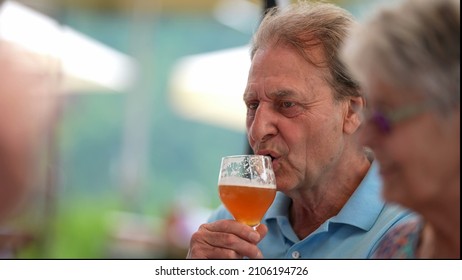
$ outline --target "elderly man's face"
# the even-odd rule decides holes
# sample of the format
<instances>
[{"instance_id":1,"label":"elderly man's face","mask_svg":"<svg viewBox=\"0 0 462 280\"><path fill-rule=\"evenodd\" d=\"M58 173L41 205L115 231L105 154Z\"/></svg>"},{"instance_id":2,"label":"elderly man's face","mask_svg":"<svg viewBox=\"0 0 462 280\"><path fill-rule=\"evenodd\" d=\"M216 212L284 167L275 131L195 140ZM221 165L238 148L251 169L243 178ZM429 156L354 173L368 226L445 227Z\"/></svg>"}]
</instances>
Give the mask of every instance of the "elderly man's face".
<instances>
[{"instance_id":1,"label":"elderly man's face","mask_svg":"<svg viewBox=\"0 0 462 280\"><path fill-rule=\"evenodd\" d=\"M306 61L294 49L281 46L258 49L253 59L244 96L244 100L247 106L247 124L248 140L255 153L272 155L279 190L287 193L301 187L305 188L317 184L323 173L332 171L344 148L344 130L343 123L346 107L344 102L336 102L333 97L333 92L325 78L325 69L314 66ZM322 52L316 47L310 54L315 61L322 59Z\"/></svg>"}]
</instances>

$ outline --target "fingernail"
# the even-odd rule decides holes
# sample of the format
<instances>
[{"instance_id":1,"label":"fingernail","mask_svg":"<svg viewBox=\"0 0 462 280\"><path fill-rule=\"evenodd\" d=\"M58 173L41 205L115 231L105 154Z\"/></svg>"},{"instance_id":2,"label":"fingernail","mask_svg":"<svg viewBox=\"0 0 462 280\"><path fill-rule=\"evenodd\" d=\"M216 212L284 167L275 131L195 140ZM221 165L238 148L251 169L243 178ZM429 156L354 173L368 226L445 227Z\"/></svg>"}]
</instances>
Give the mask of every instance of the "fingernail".
<instances>
[{"instance_id":1,"label":"fingernail","mask_svg":"<svg viewBox=\"0 0 462 280\"><path fill-rule=\"evenodd\" d=\"M256 256L256 259L263 259L263 256L261 252L259 251Z\"/></svg>"},{"instance_id":2,"label":"fingernail","mask_svg":"<svg viewBox=\"0 0 462 280\"><path fill-rule=\"evenodd\" d=\"M254 231L250 233L249 236L249 240L253 242L258 242L260 238L260 235L256 232Z\"/></svg>"}]
</instances>

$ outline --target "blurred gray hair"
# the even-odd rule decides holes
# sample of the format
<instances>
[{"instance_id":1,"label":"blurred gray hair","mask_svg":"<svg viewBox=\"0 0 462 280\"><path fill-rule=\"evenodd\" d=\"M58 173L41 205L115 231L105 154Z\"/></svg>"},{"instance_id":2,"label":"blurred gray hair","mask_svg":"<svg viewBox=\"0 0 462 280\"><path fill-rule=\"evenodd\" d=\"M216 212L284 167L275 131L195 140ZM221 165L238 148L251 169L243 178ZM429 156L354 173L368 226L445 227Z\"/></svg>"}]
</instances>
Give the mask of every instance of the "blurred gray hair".
<instances>
[{"instance_id":1,"label":"blurred gray hair","mask_svg":"<svg viewBox=\"0 0 462 280\"><path fill-rule=\"evenodd\" d=\"M306 61L316 66L327 70L326 79L335 91L334 96L336 100L342 100L349 96L360 96L359 86L351 77L347 72L347 70L340 58L340 46L346 38L350 29L355 23L353 16L347 11L335 5L326 3L319 3L299 2L283 8L273 8L267 12L253 38L251 43L251 58L253 58L258 49L279 44L290 46L297 50ZM315 64L310 58L309 50L322 45L325 60L321 63Z\"/></svg>"},{"instance_id":2,"label":"blurred gray hair","mask_svg":"<svg viewBox=\"0 0 462 280\"><path fill-rule=\"evenodd\" d=\"M446 111L454 106L460 106L460 0L407 0L398 5L381 8L353 32L342 52L342 57L358 81L363 85L370 78L378 79L396 88L422 94L437 105L442 112Z\"/></svg>"}]
</instances>

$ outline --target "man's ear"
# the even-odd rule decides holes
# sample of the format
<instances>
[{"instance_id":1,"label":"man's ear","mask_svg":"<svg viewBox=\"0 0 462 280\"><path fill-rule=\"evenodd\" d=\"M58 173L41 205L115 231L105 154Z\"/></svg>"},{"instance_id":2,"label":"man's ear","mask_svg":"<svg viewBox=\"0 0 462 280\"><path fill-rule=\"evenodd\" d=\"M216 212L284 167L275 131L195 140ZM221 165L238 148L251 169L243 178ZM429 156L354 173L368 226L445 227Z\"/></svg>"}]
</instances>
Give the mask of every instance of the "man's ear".
<instances>
[{"instance_id":1,"label":"man's ear","mask_svg":"<svg viewBox=\"0 0 462 280\"><path fill-rule=\"evenodd\" d=\"M346 105L347 107L346 113L344 117L344 122L343 129L346 134L352 134L357 131L357 130L363 121L362 113L366 103L365 99L361 96L357 97L350 97Z\"/></svg>"}]
</instances>

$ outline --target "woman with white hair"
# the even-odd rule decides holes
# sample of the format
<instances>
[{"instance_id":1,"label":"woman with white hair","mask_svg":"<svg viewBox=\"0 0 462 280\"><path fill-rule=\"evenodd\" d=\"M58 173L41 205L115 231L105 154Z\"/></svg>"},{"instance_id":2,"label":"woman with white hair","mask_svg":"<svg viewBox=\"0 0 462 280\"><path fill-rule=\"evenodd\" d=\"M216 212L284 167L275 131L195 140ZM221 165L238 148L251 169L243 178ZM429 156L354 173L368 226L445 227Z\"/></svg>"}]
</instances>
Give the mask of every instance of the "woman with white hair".
<instances>
[{"instance_id":1,"label":"woman with white hair","mask_svg":"<svg viewBox=\"0 0 462 280\"><path fill-rule=\"evenodd\" d=\"M398 5L382 8L355 30L343 50L343 59L366 93L367 104L361 138L362 143L372 149L379 163L384 185L382 196L389 202L396 203L420 213L419 219L400 226L388 234L375 251L374 258L460 258L460 0L406 0Z\"/></svg>"}]
</instances>

